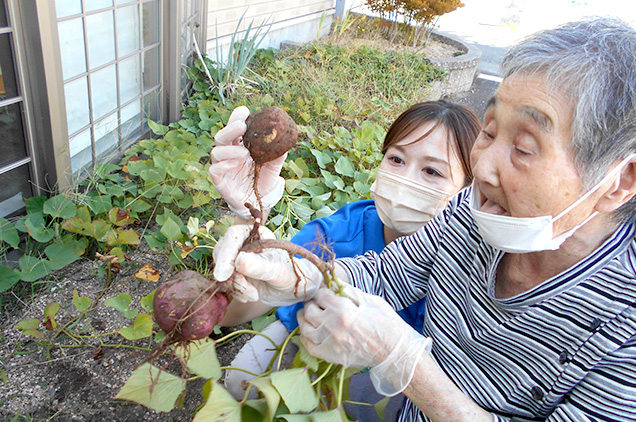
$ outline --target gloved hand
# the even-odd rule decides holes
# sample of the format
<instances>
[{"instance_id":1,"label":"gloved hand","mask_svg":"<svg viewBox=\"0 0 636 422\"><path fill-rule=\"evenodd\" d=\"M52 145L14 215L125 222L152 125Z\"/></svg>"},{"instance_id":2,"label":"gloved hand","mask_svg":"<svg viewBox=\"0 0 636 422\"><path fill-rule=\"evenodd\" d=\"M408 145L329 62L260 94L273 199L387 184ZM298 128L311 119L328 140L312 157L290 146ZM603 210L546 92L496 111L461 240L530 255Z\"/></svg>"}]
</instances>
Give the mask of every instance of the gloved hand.
<instances>
[{"instance_id":1,"label":"gloved hand","mask_svg":"<svg viewBox=\"0 0 636 422\"><path fill-rule=\"evenodd\" d=\"M214 247L213 254L215 263L214 276L217 281L224 281L233 276L235 291L234 297L242 302L254 301L259 300L268 306L285 306L310 299L318 290L323 282L323 276L318 268L305 259L291 258L288 252L278 249L267 249L260 253L240 252L241 247L251 231L251 225L235 225L230 227ZM276 237L271 231L264 227L259 227L259 233L263 239L271 239Z\"/></svg>"},{"instance_id":2,"label":"gloved hand","mask_svg":"<svg viewBox=\"0 0 636 422\"><path fill-rule=\"evenodd\" d=\"M320 289L313 299L298 313L298 319L302 343L310 354L328 361L348 367L369 367L372 382L377 392L386 396L392 396L400 393L409 385L420 357L430 349L430 339L421 335L405 322L386 301L379 297L365 293L354 287L347 285L345 289L346 297L336 296L334 292L326 288Z\"/></svg>"},{"instance_id":3,"label":"gloved hand","mask_svg":"<svg viewBox=\"0 0 636 422\"><path fill-rule=\"evenodd\" d=\"M258 209L258 202L254 193L253 179L254 169L254 162L250 156L249 151L243 145L242 138L246 130L246 120L250 112L246 106L241 106L234 109L228 121L228 125L215 134L215 146L211 152L212 163L209 170L212 181L217 190L226 201L233 212L245 219L251 219L251 214L243 203L248 202ZM286 158L287 154L284 155L263 165L260 171L257 188L261 197L264 213L269 212L282 196L284 187L284 179L279 175Z\"/></svg>"}]
</instances>

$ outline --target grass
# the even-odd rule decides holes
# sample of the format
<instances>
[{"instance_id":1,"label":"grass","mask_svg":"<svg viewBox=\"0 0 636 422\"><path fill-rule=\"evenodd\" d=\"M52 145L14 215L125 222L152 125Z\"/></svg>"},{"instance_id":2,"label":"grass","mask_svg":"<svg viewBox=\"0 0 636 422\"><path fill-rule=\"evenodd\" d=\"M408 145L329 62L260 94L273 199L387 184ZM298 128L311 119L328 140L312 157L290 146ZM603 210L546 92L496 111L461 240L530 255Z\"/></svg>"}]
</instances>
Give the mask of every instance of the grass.
<instances>
[{"instance_id":1,"label":"grass","mask_svg":"<svg viewBox=\"0 0 636 422\"><path fill-rule=\"evenodd\" d=\"M376 121L386 127L408 106L427 99L430 84L444 77L444 72L430 65L423 53L407 49L375 48L384 35L380 29L363 31L354 23L341 33L334 29L332 35L297 49L288 49L283 51L261 50L256 56L251 66L252 71L262 76L259 85L255 87L242 86L232 97L235 104L246 104L260 107L275 104L287 107L297 122L312 126L318 132L325 130L330 131L337 125L352 127L359 126L362 120Z\"/></svg>"}]
</instances>

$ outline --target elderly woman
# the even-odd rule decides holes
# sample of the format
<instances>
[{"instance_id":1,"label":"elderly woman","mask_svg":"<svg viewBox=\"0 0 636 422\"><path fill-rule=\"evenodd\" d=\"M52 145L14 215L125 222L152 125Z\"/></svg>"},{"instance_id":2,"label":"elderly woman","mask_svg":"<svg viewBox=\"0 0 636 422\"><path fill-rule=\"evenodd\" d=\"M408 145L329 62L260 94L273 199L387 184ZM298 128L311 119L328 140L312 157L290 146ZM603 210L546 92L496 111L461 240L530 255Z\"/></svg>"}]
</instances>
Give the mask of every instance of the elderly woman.
<instances>
[{"instance_id":1,"label":"elderly woman","mask_svg":"<svg viewBox=\"0 0 636 422\"><path fill-rule=\"evenodd\" d=\"M636 228L634 224L636 176L636 31L619 21L601 18L568 24L530 37L509 51L502 64L504 80L489 104L483 129L470 155L475 182L472 190L455 198L446 210L413 235L397 239L381 253L337 260L336 272L351 285L346 299L320 287L321 276L313 266L302 261L299 281L286 253L269 250L259 254L237 253L244 230L236 226L217 246L216 276L226 280L234 271L254 284L263 302L283 301L299 290L307 304L299 316L302 340L309 352L327 360L355 367L369 367L377 391L390 396L401 391L407 396L399 421L522 421L636 420ZM427 296L423 337L401 320L394 311Z\"/></svg>"}]
</instances>

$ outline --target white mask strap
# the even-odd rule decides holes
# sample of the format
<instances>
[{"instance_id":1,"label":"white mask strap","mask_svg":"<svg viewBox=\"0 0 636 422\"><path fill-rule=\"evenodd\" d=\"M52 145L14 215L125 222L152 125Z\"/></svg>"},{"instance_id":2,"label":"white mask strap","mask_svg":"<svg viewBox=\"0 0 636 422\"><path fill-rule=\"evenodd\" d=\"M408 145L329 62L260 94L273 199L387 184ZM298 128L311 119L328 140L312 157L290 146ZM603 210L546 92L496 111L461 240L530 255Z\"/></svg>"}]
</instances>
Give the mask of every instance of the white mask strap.
<instances>
[{"instance_id":1,"label":"white mask strap","mask_svg":"<svg viewBox=\"0 0 636 422\"><path fill-rule=\"evenodd\" d=\"M636 153L632 153L624 159L614 168L599 182L589 190L581 197L552 219L553 222L557 220L569 212L586 199L595 192L612 178L617 173L622 170L625 166L632 158L636 157ZM597 214L595 212L586 222Z\"/></svg>"}]
</instances>

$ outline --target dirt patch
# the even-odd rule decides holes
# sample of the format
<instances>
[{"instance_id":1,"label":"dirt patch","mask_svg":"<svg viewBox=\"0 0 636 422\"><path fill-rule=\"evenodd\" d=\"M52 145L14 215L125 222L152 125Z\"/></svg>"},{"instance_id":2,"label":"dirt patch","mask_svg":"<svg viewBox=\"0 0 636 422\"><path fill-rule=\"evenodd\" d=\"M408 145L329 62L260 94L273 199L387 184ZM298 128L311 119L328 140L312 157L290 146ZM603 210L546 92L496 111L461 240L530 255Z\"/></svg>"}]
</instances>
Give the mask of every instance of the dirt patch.
<instances>
[{"instance_id":1,"label":"dirt patch","mask_svg":"<svg viewBox=\"0 0 636 422\"><path fill-rule=\"evenodd\" d=\"M5 315L1 333L3 340L0 351L2 381L0 385L0 420L17 421L190 421L203 401L200 390L205 380L188 382L184 406L169 413L156 412L139 405L113 399L135 368L146 360L146 351L131 347L148 348L148 339L138 340L134 345L127 341L120 345L122 337L114 332L131 324L119 310L103 305L104 300L122 293L129 293L133 299L130 308L141 309L139 300L153 290L158 284L138 279L133 275L143 264L150 263L161 273L160 282L169 278L174 271L166 256L141 248L130 254L130 258L108 286L103 263L83 259L68 266L56 274L60 281L16 311L14 315ZM20 321L30 318L43 319L43 310L48 303L55 302L61 304L56 320L62 324L78 314L72 302L72 289L77 289L79 295L100 303L88 313L90 324L98 335L111 334L101 337L104 347L96 338L86 339L83 347L70 347L73 343L68 337L60 336L50 348L48 357L46 343L24 335L13 327ZM218 347L217 352L221 365L227 366L247 339L243 336Z\"/></svg>"}]
</instances>

